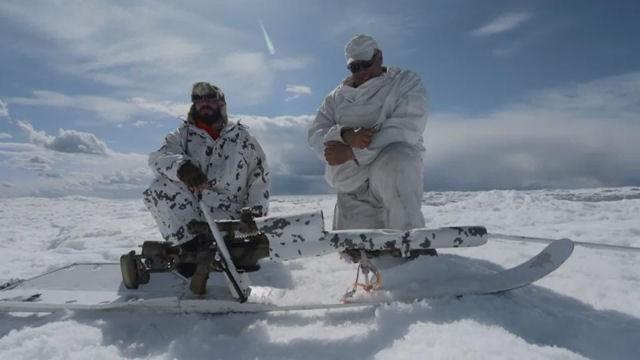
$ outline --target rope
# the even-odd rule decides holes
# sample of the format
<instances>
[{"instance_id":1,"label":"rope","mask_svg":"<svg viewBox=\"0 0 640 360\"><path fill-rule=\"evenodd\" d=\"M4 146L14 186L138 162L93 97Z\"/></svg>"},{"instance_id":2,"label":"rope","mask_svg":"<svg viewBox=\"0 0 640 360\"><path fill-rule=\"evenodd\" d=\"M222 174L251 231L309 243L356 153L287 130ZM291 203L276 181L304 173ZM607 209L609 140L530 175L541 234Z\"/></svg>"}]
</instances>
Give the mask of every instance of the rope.
<instances>
[{"instance_id":1,"label":"rope","mask_svg":"<svg viewBox=\"0 0 640 360\"><path fill-rule=\"evenodd\" d=\"M603 244L599 243L588 242L572 241L577 245L585 247L603 250L620 251L625 251L640 252L640 247L616 245ZM515 235L510 235L494 233L488 233L488 237L496 239L512 241L532 242L543 243L547 244L555 241L555 239L534 237L519 236Z\"/></svg>"},{"instance_id":2,"label":"rope","mask_svg":"<svg viewBox=\"0 0 640 360\"><path fill-rule=\"evenodd\" d=\"M346 292L341 299L341 303L345 304L350 302L350 300L355 294L358 288L360 288L367 292L371 292L380 288L382 284L382 276L379 270L366 256L362 251L361 256L358 266L355 280L351 289ZM362 283L359 282L360 271L362 271L365 281ZM373 275L374 281L369 278L370 271Z\"/></svg>"}]
</instances>

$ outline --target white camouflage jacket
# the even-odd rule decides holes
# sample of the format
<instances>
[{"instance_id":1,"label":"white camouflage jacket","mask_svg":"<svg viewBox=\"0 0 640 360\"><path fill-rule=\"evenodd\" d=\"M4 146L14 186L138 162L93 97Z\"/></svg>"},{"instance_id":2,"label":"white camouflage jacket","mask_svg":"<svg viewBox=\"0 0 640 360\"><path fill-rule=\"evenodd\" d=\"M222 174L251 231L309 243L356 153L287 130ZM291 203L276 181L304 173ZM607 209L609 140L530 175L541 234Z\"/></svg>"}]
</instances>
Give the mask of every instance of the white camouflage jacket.
<instances>
[{"instance_id":1,"label":"white camouflage jacket","mask_svg":"<svg viewBox=\"0 0 640 360\"><path fill-rule=\"evenodd\" d=\"M264 152L256 139L250 135L246 127L242 124L229 121L215 141L207 132L197 127L190 121L186 121L183 125L166 136L165 141L160 149L150 154L148 164L157 175L165 176L174 181L180 182L177 176L177 171L182 164L188 160L199 167L207 175L210 191L206 191L206 204L219 209L237 219L243 207L251 207L255 213L259 213L263 216L267 214L270 194L270 177Z\"/></svg>"},{"instance_id":2,"label":"white camouflage jacket","mask_svg":"<svg viewBox=\"0 0 640 360\"><path fill-rule=\"evenodd\" d=\"M326 165L325 176L330 185L341 192L351 192L368 179L368 165L375 160L382 149L391 143L402 142L409 144L424 153L423 136L427 120L427 98L426 91L418 75L412 71L395 68L388 68L383 74L368 81L356 88L346 85L347 79L326 96L308 132L308 142L323 162L325 143L329 141L343 141L340 134L343 127L361 127L378 129L369 147L364 149L353 149L356 160L335 166Z\"/></svg>"}]
</instances>

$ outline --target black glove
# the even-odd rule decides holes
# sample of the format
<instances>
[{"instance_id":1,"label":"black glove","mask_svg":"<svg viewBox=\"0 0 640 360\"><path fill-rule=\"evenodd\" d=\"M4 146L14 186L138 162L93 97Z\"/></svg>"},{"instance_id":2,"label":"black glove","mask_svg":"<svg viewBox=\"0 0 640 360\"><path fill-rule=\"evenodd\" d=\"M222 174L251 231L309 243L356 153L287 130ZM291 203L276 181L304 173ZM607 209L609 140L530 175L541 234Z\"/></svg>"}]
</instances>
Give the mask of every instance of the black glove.
<instances>
[{"instance_id":1,"label":"black glove","mask_svg":"<svg viewBox=\"0 0 640 360\"><path fill-rule=\"evenodd\" d=\"M206 175L195 165L189 161L186 161L178 170L177 175L180 180L186 185L191 188L199 186L208 181Z\"/></svg>"}]
</instances>

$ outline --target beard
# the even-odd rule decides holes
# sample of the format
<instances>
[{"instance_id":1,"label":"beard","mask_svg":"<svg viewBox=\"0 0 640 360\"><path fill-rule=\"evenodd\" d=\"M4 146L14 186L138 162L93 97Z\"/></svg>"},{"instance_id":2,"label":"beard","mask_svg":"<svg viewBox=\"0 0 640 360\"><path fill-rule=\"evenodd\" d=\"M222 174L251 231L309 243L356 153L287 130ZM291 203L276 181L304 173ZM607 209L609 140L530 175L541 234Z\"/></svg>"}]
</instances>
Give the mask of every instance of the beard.
<instances>
[{"instance_id":1,"label":"beard","mask_svg":"<svg viewBox=\"0 0 640 360\"><path fill-rule=\"evenodd\" d=\"M218 127L222 125L224 119L223 118L221 110L219 107L215 109L211 107L205 106L199 111L194 109L195 111L196 118L200 120L206 124L210 126L214 126Z\"/></svg>"}]
</instances>

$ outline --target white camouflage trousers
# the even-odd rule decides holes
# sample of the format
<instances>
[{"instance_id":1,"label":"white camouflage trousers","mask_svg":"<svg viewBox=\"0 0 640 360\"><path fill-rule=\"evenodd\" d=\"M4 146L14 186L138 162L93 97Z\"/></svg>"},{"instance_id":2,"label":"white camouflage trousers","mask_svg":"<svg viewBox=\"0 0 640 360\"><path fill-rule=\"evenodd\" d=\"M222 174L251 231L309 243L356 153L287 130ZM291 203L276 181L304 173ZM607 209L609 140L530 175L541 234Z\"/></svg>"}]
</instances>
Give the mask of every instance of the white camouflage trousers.
<instances>
[{"instance_id":1,"label":"white camouflage trousers","mask_svg":"<svg viewBox=\"0 0 640 360\"><path fill-rule=\"evenodd\" d=\"M421 211L423 192L422 172L423 165L420 153L412 147L403 143L395 143L387 146L369 166L369 180L352 192L346 193L338 192L334 214L333 225L333 230L356 229L391 229L404 230L414 228L421 228L425 226L425 221Z\"/></svg>"},{"instance_id":2,"label":"white camouflage trousers","mask_svg":"<svg viewBox=\"0 0 640 360\"><path fill-rule=\"evenodd\" d=\"M206 204L205 208L212 213L214 219L234 219L238 217L239 211L238 206L232 204L217 193L209 190L204 190L199 193L193 193L181 182L176 182L164 176L158 176L152 182L149 188L144 191L144 203L154 218L164 239L171 242L175 245L179 245L193 239L196 235L188 232L187 224L193 220L206 221L201 209L199 202Z\"/></svg>"}]
</instances>

